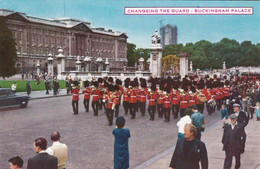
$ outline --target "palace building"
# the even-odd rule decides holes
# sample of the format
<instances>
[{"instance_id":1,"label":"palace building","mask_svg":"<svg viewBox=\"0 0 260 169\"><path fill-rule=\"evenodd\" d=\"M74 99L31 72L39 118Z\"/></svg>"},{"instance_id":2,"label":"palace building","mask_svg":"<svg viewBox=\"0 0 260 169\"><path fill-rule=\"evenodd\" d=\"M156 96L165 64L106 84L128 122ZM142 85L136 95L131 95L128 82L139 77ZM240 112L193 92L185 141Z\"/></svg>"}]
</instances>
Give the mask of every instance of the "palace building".
<instances>
[{"instance_id":1,"label":"palace building","mask_svg":"<svg viewBox=\"0 0 260 169\"><path fill-rule=\"evenodd\" d=\"M58 53L59 48L63 48L63 55L65 55L65 71L75 70L77 58L79 58L83 61L86 56L91 57L91 71L96 71L96 62L97 58L102 58L105 63L106 58L110 63L110 69L122 67L127 65L127 37L126 33L103 28L92 28L90 22L83 21L76 19L69 18L53 19L46 19L32 16L28 16L24 13L4 9L0 9L0 16L4 16L7 21L7 25L12 32L17 45L16 47L17 51L18 59L16 63L17 68L20 73L32 71L32 70L36 71L35 67L38 61L41 67L41 72L47 72L47 58L51 55L54 59L54 65L56 61L55 57ZM56 72L55 65L54 67L54 72Z\"/></svg>"}]
</instances>

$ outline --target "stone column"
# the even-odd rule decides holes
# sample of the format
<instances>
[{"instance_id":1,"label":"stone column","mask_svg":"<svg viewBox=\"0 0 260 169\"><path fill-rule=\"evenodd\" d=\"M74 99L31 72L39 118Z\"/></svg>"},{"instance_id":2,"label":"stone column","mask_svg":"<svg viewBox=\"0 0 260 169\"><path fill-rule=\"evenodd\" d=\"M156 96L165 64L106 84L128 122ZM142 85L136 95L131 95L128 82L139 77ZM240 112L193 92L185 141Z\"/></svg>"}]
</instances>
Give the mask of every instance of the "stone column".
<instances>
[{"instance_id":1,"label":"stone column","mask_svg":"<svg viewBox=\"0 0 260 169\"><path fill-rule=\"evenodd\" d=\"M62 71L66 70L65 69L65 59L64 61L65 56L61 53L63 53L63 50L60 48L58 51L59 54L56 56L57 60L57 78L60 79L61 79L61 75Z\"/></svg>"},{"instance_id":2,"label":"stone column","mask_svg":"<svg viewBox=\"0 0 260 169\"><path fill-rule=\"evenodd\" d=\"M90 68L91 58L87 56L84 58L85 66L85 72L90 72Z\"/></svg>"},{"instance_id":3,"label":"stone column","mask_svg":"<svg viewBox=\"0 0 260 169\"><path fill-rule=\"evenodd\" d=\"M49 58L47 59L48 65L48 74L51 78L53 75L53 59L51 54L49 54Z\"/></svg>"},{"instance_id":4,"label":"stone column","mask_svg":"<svg viewBox=\"0 0 260 169\"><path fill-rule=\"evenodd\" d=\"M180 74L182 78L186 75L188 74L188 58L189 54L187 53L183 53L181 54L180 55Z\"/></svg>"},{"instance_id":5,"label":"stone column","mask_svg":"<svg viewBox=\"0 0 260 169\"><path fill-rule=\"evenodd\" d=\"M140 71L143 71L144 69L144 58L142 57L139 59Z\"/></svg>"},{"instance_id":6,"label":"stone column","mask_svg":"<svg viewBox=\"0 0 260 169\"><path fill-rule=\"evenodd\" d=\"M109 72L109 65L108 58L106 58L105 65L105 71L108 72Z\"/></svg>"},{"instance_id":7,"label":"stone column","mask_svg":"<svg viewBox=\"0 0 260 169\"><path fill-rule=\"evenodd\" d=\"M162 48L161 44L152 44L150 50L151 55L150 60L150 71L152 76L159 77L161 76L161 64L162 52Z\"/></svg>"},{"instance_id":8,"label":"stone column","mask_svg":"<svg viewBox=\"0 0 260 169\"><path fill-rule=\"evenodd\" d=\"M98 57L96 61L98 65L98 72L102 72L103 70L103 62L102 58Z\"/></svg>"},{"instance_id":9,"label":"stone column","mask_svg":"<svg viewBox=\"0 0 260 169\"><path fill-rule=\"evenodd\" d=\"M81 71L81 62L82 61L78 60L76 62L76 71L79 72Z\"/></svg>"},{"instance_id":10,"label":"stone column","mask_svg":"<svg viewBox=\"0 0 260 169\"><path fill-rule=\"evenodd\" d=\"M37 75L40 75L40 63L38 59L36 66L37 70Z\"/></svg>"}]
</instances>

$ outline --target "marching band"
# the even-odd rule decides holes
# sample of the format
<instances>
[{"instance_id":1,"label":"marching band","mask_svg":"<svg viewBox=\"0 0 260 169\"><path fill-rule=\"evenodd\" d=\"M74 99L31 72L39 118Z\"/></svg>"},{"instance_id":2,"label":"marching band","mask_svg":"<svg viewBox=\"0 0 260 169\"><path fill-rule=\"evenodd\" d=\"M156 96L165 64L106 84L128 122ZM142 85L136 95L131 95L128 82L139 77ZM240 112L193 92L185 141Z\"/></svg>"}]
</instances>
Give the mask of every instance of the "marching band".
<instances>
[{"instance_id":1,"label":"marching band","mask_svg":"<svg viewBox=\"0 0 260 169\"><path fill-rule=\"evenodd\" d=\"M164 118L166 123L170 121L170 114L172 113L174 119L178 118L178 114L182 118L186 110L193 105L197 105L199 111L203 113L205 105L209 114L210 115L224 103L228 103L226 101L230 96L234 86L230 86L230 83L226 77L218 79L216 75L212 78L206 75L205 77L191 77L185 76L180 82L180 77L172 79L171 77L166 78L150 78L148 81L142 78L138 79L136 78L132 81L128 78L124 80L124 87L121 80L119 79L114 80L112 77L106 78L93 79L92 81L85 81L82 91L84 94L84 100L83 102L86 112L89 112L90 99L92 102L92 108L95 116L97 116L100 109L104 108L110 126L113 124L113 117L115 112L115 117L119 117L119 110L121 103L121 96L125 115L127 115L130 111L131 119L135 119L137 113L139 109L141 116L145 116L146 109L146 105L148 102L148 113L152 122L155 118L156 110L159 118ZM73 81L73 91L72 89L73 96L72 101L73 111L76 116L78 114L79 84L77 81Z\"/></svg>"}]
</instances>

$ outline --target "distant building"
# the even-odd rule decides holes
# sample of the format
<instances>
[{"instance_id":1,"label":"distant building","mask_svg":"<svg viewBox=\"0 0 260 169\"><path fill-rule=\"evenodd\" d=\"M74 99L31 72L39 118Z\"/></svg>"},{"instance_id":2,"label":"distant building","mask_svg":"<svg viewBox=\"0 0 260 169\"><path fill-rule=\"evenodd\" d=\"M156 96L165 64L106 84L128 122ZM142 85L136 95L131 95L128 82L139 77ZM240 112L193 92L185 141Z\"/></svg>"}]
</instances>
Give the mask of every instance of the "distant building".
<instances>
[{"instance_id":1,"label":"distant building","mask_svg":"<svg viewBox=\"0 0 260 169\"><path fill-rule=\"evenodd\" d=\"M30 16L28 16L24 13L4 9L0 9L0 16L4 16L7 20L7 25L12 32L17 45L16 46L18 57L16 64L16 66L19 72L27 72L36 66L38 60L40 61L41 71L47 72L47 59L49 54L56 56L58 53L58 48L61 47L64 51L66 66L65 70L71 70L76 68L75 62L78 56L83 60L86 55L91 56L93 61L96 61L97 57L101 57L104 61L107 57L109 62L114 64L109 65L112 68L127 66L127 37L126 33L111 30L111 29L106 30L103 28L92 28L90 22L83 21L76 19L69 18L57 19L47 19ZM54 57L54 65L56 61ZM56 69L54 66L54 72Z\"/></svg>"},{"instance_id":2,"label":"distant building","mask_svg":"<svg viewBox=\"0 0 260 169\"><path fill-rule=\"evenodd\" d=\"M173 26L169 24L168 24L165 26L160 28L161 44L163 47L167 45L172 45L172 44L176 45L177 43L177 37L178 35L177 26Z\"/></svg>"}]
</instances>

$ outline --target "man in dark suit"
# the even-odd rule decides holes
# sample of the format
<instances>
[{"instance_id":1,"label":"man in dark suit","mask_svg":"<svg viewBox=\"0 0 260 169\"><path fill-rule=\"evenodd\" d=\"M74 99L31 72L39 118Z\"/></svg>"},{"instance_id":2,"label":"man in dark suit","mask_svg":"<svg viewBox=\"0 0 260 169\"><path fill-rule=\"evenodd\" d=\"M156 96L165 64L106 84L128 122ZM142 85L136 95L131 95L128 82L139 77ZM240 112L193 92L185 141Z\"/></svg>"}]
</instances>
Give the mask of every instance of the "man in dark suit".
<instances>
[{"instance_id":1,"label":"man in dark suit","mask_svg":"<svg viewBox=\"0 0 260 169\"><path fill-rule=\"evenodd\" d=\"M240 156L244 151L246 139L246 133L245 133L243 124L239 123L237 123L237 115L235 114L233 114L229 117L231 122L230 124L226 124L224 129L223 138L222 136L223 150L224 150L226 155L224 163L224 169L231 169L232 162L232 158L234 155L236 160L235 169L239 169L241 164L240 161Z\"/></svg>"},{"instance_id":2,"label":"man in dark suit","mask_svg":"<svg viewBox=\"0 0 260 169\"><path fill-rule=\"evenodd\" d=\"M201 165L202 169L208 169L208 159L206 147L204 143L196 138L197 130L195 126L191 124L186 124L184 130L184 137L186 137L182 139L178 139L171 161L169 169L199 169L199 163L201 163Z\"/></svg>"},{"instance_id":3,"label":"man in dark suit","mask_svg":"<svg viewBox=\"0 0 260 169\"><path fill-rule=\"evenodd\" d=\"M57 169L58 163L58 159L55 157L50 155L45 151L47 146L47 140L44 138L38 138L34 140L34 149L35 153L37 153L36 155L28 160L27 169Z\"/></svg>"},{"instance_id":4,"label":"man in dark suit","mask_svg":"<svg viewBox=\"0 0 260 169\"><path fill-rule=\"evenodd\" d=\"M234 105L233 103L233 108L235 115L236 113L237 118L237 122L243 125L243 127L246 127L249 121L249 114L246 112L240 110L240 106L241 107L239 104L235 103Z\"/></svg>"}]
</instances>

